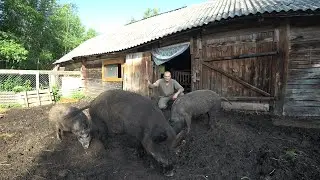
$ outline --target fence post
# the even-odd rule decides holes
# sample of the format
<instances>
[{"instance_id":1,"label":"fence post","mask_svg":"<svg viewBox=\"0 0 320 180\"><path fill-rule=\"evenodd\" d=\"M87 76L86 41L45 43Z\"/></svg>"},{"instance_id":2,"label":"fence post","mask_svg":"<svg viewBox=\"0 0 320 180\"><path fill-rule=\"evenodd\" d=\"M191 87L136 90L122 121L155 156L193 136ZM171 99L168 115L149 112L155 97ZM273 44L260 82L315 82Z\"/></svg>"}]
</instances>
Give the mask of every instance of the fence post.
<instances>
[{"instance_id":1,"label":"fence post","mask_svg":"<svg viewBox=\"0 0 320 180\"><path fill-rule=\"evenodd\" d=\"M27 91L24 92L25 100L26 107L30 107L29 106L28 98Z\"/></svg>"},{"instance_id":2,"label":"fence post","mask_svg":"<svg viewBox=\"0 0 320 180\"><path fill-rule=\"evenodd\" d=\"M35 73L36 77L36 90L39 90L40 85L38 84L40 84L39 79L39 71L36 71L36 75Z\"/></svg>"}]
</instances>

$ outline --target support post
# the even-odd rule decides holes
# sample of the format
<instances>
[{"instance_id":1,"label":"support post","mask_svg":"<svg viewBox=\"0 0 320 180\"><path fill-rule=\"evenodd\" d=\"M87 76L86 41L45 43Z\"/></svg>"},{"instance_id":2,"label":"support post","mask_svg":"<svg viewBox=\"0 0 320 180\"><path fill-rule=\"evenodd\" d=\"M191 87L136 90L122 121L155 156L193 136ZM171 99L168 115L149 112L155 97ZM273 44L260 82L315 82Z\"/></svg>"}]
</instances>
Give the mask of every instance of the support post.
<instances>
[{"instance_id":1,"label":"support post","mask_svg":"<svg viewBox=\"0 0 320 180\"><path fill-rule=\"evenodd\" d=\"M274 105L274 109L272 109L272 113L276 115L282 116L284 112L283 111L283 107L284 105L286 88L288 73L289 55L289 51L290 43L289 45L290 38L289 40L290 34L290 23L288 19L285 19L285 21L279 25L279 41L278 50L279 54L277 63L276 68L277 66L276 77L276 84L274 88L275 88L276 101Z\"/></svg>"}]
</instances>

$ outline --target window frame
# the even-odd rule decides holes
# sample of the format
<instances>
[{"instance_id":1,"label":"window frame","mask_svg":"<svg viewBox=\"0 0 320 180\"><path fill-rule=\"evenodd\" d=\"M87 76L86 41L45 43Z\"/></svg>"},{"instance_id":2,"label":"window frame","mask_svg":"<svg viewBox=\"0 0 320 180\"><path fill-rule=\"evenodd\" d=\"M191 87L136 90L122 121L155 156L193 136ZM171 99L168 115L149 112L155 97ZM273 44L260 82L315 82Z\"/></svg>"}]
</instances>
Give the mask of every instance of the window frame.
<instances>
[{"instance_id":1,"label":"window frame","mask_svg":"<svg viewBox=\"0 0 320 180\"><path fill-rule=\"evenodd\" d=\"M124 60L122 59L105 59L107 60L102 60L102 81L107 82L116 82L123 81L123 72ZM114 65L116 64L120 64L121 66L120 65L121 71L120 69L121 74L121 78L115 77L105 77L105 75L107 72L106 68L105 70L105 65Z\"/></svg>"}]
</instances>

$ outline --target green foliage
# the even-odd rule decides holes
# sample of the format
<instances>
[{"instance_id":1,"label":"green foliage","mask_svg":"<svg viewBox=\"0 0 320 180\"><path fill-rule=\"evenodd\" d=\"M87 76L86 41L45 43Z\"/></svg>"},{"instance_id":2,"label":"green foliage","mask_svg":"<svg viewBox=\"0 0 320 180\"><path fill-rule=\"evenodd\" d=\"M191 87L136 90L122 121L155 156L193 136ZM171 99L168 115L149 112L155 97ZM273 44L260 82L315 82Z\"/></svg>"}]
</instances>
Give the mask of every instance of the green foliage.
<instances>
[{"instance_id":1,"label":"green foliage","mask_svg":"<svg viewBox=\"0 0 320 180\"><path fill-rule=\"evenodd\" d=\"M7 109L11 108L15 108L22 107L22 105L17 103L11 103L9 104L0 104L0 108Z\"/></svg>"},{"instance_id":2,"label":"green foliage","mask_svg":"<svg viewBox=\"0 0 320 180\"><path fill-rule=\"evenodd\" d=\"M53 94L54 98L54 101L57 102L61 99L61 94L59 88L57 86L53 86L52 89Z\"/></svg>"},{"instance_id":3,"label":"green foliage","mask_svg":"<svg viewBox=\"0 0 320 180\"><path fill-rule=\"evenodd\" d=\"M22 78L19 76L15 77L11 76L7 76L9 77L4 80L0 80L0 91L12 91L17 92L28 91L32 89L31 85L31 81L29 80L27 80L23 82Z\"/></svg>"},{"instance_id":4,"label":"green foliage","mask_svg":"<svg viewBox=\"0 0 320 180\"><path fill-rule=\"evenodd\" d=\"M13 34L0 31L0 58L1 60L5 60L6 66L10 68L15 68L21 61L25 61L27 58L28 52L23 46L17 39Z\"/></svg>"},{"instance_id":5,"label":"green foliage","mask_svg":"<svg viewBox=\"0 0 320 180\"><path fill-rule=\"evenodd\" d=\"M75 91L77 92L72 93L71 98L79 100L85 98L86 97L83 92L79 91Z\"/></svg>"},{"instance_id":6,"label":"green foliage","mask_svg":"<svg viewBox=\"0 0 320 180\"><path fill-rule=\"evenodd\" d=\"M144 12L143 19L151 17L159 14L160 9L158 8L152 8L154 9L149 8Z\"/></svg>"},{"instance_id":7,"label":"green foliage","mask_svg":"<svg viewBox=\"0 0 320 180\"><path fill-rule=\"evenodd\" d=\"M0 0L0 28L0 32L0 60L5 59L5 63L0 61L0 68L35 69L52 69L52 63L86 40L91 38L97 35L96 31L92 29L86 30L77 14L76 6L72 4L58 4L56 0L34 0L30 1L20 0L8 0L2 1ZM10 36L1 36L4 33L11 35ZM12 35L17 38L12 38Z\"/></svg>"},{"instance_id":8,"label":"green foliage","mask_svg":"<svg viewBox=\"0 0 320 180\"><path fill-rule=\"evenodd\" d=\"M143 14L142 19L145 19L159 14L160 13L160 9L158 8L152 8L154 9L148 8ZM128 24L130 24L135 22L138 20L135 20L132 16L131 19L130 19Z\"/></svg>"}]
</instances>

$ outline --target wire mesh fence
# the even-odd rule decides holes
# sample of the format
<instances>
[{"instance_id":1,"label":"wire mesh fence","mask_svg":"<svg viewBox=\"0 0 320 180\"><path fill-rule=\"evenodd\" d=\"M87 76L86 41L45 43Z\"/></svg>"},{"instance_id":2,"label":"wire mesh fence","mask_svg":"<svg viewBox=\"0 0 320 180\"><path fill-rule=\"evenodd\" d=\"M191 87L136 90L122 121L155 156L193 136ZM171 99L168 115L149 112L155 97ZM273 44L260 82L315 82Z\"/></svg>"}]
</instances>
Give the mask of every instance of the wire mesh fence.
<instances>
[{"instance_id":1,"label":"wire mesh fence","mask_svg":"<svg viewBox=\"0 0 320 180\"><path fill-rule=\"evenodd\" d=\"M53 94L55 102L62 97L79 96L75 98L80 98L84 86L81 75L81 71L53 71L31 70L8 70L4 69L0 71L0 104L11 103L15 101L11 98L19 96L22 92L33 92L31 91L43 92L43 90L48 90L48 92ZM39 95L39 102L41 99Z\"/></svg>"}]
</instances>

